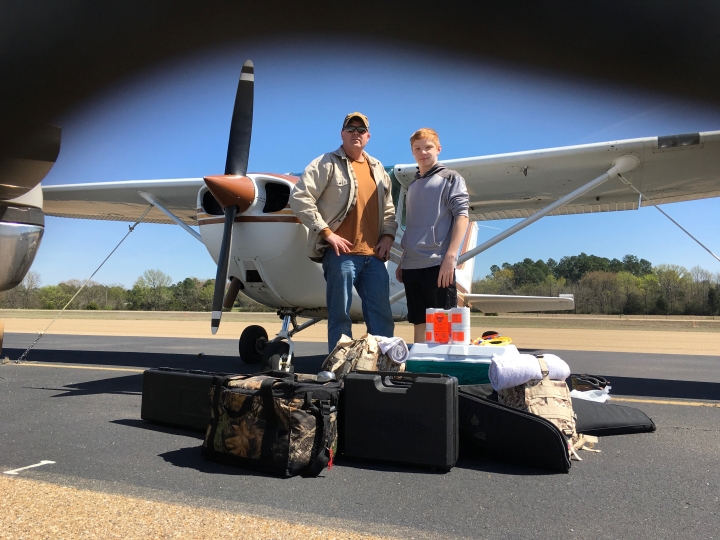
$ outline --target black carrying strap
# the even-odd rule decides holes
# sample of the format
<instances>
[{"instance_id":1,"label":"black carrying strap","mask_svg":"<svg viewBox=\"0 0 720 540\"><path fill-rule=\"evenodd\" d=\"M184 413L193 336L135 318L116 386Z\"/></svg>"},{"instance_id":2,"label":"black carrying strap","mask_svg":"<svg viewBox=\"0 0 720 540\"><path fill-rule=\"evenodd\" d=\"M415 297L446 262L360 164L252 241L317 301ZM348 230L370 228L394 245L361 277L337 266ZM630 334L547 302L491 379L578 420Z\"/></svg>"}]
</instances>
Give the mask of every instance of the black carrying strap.
<instances>
[{"instance_id":1,"label":"black carrying strap","mask_svg":"<svg viewBox=\"0 0 720 540\"><path fill-rule=\"evenodd\" d=\"M220 395L223 388L223 383L227 380L227 376L222 377L217 375L213 380L215 386L213 394L212 409L211 428L207 436L204 447L206 447L210 450L215 450L214 443L219 422L219 405Z\"/></svg>"},{"instance_id":2,"label":"black carrying strap","mask_svg":"<svg viewBox=\"0 0 720 540\"><path fill-rule=\"evenodd\" d=\"M308 465L306 469L301 473L305 476L318 476L330 461L332 451L329 444L329 438L331 430L330 421L330 416L334 408L330 402L321 402L320 407L312 406L307 410L316 417L316 433L313 446L315 450L316 456L315 460Z\"/></svg>"},{"instance_id":3,"label":"black carrying strap","mask_svg":"<svg viewBox=\"0 0 720 540\"><path fill-rule=\"evenodd\" d=\"M259 392L263 402L263 409L265 420L265 426L262 441L260 458L265 461L273 461L272 448L273 444L277 437L278 427L278 419L275 407L273 392L273 386L276 381L274 378L267 378L261 382Z\"/></svg>"}]
</instances>

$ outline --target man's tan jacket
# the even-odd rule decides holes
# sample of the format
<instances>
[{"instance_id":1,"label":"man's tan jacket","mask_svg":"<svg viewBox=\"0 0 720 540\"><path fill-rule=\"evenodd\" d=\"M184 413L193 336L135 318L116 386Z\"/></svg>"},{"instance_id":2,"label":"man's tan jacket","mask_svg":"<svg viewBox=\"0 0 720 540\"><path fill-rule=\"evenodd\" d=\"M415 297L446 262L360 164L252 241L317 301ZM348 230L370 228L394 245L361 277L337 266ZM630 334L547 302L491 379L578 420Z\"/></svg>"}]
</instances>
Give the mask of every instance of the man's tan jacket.
<instances>
[{"instance_id":1,"label":"man's tan jacket","mask_svg":"<svg viewBox=\"0 0 720 540\"><path fill-rule=\"evenodd\" d=\"M291 193L290 206L298 218L308 229L308 256L319 263L322 259L323 251L329 245L320 235L320 231L328 227L334 233L348 214L356 205L358 185L353 169L342 147L337 150L320 156L309 164ZM394 238L398 226L391 191L391 182L381 162L366 153L362 153L370 166L371 173L377 185L380 235L390 235Z\"/></svg>"}]
</instances>

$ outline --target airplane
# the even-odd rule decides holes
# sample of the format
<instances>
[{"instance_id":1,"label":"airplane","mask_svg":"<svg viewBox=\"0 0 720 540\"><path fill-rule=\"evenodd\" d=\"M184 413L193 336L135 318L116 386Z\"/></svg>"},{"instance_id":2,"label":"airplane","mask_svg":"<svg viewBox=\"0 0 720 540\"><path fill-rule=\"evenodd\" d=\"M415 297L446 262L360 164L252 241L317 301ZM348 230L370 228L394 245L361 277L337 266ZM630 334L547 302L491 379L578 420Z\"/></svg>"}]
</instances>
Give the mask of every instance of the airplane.
<instances>
[{"instance_id":1,"label":"airplane","mask_svg":"<svg viewBox=\"0 0 720 540\"><path fill-rule=\"evenodd\" d=\"M32 265L44 232L43 198L40 183L50 171L60 152L61 128L47 124L19 145L14 147L8 155L0 160L0 291L12 289L21 282ZM4 324L0 320L0 352L1 354L4 335Z\"/></svg>"},{"instance_id":2,"label":"airplane","mask_svg":"<svg viewBox=\"0 0 720 540\"><path fill-rule=\"evenodd\" d=\"M238 340L241 361L278 369L292 369L293 335L327 317L322 267L305 256L307 231L289 209L288 200L299 174L247 173L252 127L254 88L254 65L248 60L242 68L232 117L225 174L195 178L58 185L41 187L46 215L75 218L177 224L204 245L217 265L211 322L213 335L219 326L223 307L230 308L240 290L251 299L277 309L283 325L272 341L263 327L254 325L245 329ZM471 294L474 256L545 216L630 210L644 206L720 196L720 131L634 139L442 161L465 178L470 196L470 226L463 243L457 274L459 304L471 304L486 312L573 310L572 297L516 297ZM405 196L417 170L416 164L398 164L386 168L393 185L393 194L400 226L387 266L390 277L393 317L403 321L407 311L402 285L395 280L395 269L402 253L399 245L404 229ZM478 221L526 218L476 248ZM351 316L356 321L362 321L360 299L354 293ZM298 325L297 317L309 319Z\"/></svg>"}]
</instances>

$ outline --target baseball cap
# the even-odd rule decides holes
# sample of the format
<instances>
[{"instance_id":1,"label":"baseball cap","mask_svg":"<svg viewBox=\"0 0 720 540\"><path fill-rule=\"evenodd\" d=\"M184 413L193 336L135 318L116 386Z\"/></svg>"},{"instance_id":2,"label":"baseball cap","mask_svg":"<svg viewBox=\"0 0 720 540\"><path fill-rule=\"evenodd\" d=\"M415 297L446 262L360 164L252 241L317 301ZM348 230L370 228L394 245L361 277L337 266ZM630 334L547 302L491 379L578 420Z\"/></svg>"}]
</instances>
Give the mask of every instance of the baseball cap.
<instances>
[{"instance_id":1,"label":"baseball cap","mask_svg":"<svg viewBox=\"0 0 720 540\"><path fill-rule=\"evenodd\" d=\"M367 129L369 129L369 121L366 116L359 112L354 112L347 115L344 120L342 127L346 127L351 120L356 119L360 120L364 124Z\"/></svg>"}]
</instances>

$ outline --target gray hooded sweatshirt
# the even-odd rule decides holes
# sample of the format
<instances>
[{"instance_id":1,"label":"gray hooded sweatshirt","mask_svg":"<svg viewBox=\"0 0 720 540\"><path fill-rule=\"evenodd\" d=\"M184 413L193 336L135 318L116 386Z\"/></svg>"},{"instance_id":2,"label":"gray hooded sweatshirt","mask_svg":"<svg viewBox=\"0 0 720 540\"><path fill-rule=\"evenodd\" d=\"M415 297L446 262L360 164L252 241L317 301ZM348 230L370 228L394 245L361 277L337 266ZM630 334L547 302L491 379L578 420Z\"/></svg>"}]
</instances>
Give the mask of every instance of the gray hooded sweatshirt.
<instances>
[{"instance_id":1,"label":"gray hooded sweatshirt","mask_svg":"<svg viewBox=\"0 0 720 540\"><path fill-rule=\"evenodd\" d=\"M418 171L415 181L409 186L406 201L406 227L400 244L404 249L401 265L402 269L412 269L427 268L441 264L450 243L454 221L459 216L468 216L469 198L464 179L456 172L438 163L422 177Z\"/></svg>"}]
</instances>

